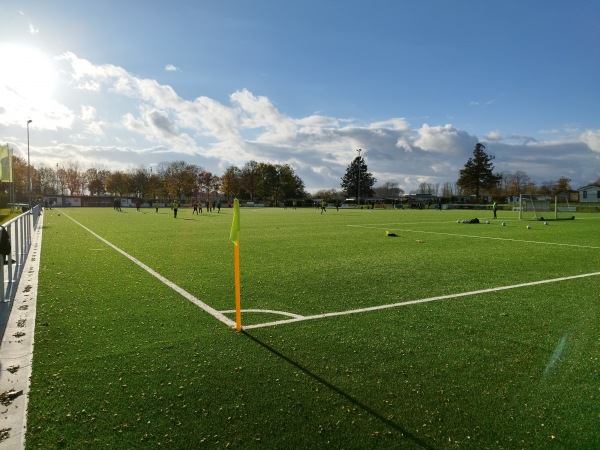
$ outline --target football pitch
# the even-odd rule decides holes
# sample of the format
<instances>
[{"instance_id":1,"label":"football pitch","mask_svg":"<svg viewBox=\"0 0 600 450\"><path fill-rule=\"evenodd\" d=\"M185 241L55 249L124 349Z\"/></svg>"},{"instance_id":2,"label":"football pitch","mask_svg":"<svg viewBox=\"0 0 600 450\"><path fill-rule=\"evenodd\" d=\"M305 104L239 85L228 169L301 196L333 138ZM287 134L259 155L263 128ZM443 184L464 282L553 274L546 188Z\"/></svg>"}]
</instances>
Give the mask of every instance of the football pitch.
<instances>
[{"instance_id":1,"label":"football pitch","mask_svg":"<svg viewBox=\"0 0 600 450\"><path fill-rule=\"evenodd\" d=\"M27 448L202 448L554 448L588 448L600 441L600 321L600 214L578 214L575 221L522 222L515 212L501 211L497 220L487 211L327 209L242 208L240 213L241 295L243 333L235 332L233 246L229 238L233 209L193 215L191 209L180 209L176 220L170 208L114 211L108 208L71 208L44 211L33 364L26 439ZM483 223L465 224L460 221L476 217Z\"/></svg>"}]
</instances>

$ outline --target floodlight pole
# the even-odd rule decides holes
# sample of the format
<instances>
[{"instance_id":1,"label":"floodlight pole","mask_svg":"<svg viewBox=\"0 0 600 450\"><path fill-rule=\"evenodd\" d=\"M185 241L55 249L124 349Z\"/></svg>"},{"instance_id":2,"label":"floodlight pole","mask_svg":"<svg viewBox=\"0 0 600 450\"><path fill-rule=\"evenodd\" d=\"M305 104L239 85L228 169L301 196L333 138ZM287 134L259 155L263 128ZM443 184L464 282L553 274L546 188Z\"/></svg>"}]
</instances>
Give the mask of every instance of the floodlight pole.
<instances>
[{"instance_id":1,"label":"floodlight pole","mask_svg":"<svg viewBox=\"0 0 600 450\"><path fill-rule=\"evenodd\" d=\"M360 172L361 162L360 158L362 150L363 149L357 149L358 155L358 171L357 190L357 206L360 206Z\"/></svg>"},{"instance_id":2,"label":"floodlight pole","mask_svg":"<svg viewBox=\"0 0 600 450\"><path fill-rule=\"evenodd\" d=\"M30 155L30 148L29 129L29 125L32 121L30 118L27 122L27 144L28 166L28 172L29 194L29 208L31 211L32 205L32 181L31 176Z\"/></svg>"}]
</instances>

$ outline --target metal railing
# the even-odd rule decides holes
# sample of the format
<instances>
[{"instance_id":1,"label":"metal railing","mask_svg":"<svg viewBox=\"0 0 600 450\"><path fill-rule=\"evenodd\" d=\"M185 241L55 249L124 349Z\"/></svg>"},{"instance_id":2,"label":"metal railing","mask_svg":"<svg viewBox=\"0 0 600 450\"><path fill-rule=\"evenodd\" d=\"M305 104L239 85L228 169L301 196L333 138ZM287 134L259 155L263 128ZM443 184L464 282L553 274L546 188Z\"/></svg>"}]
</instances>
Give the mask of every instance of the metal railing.
<instances>
[{"instance_id":1,"label":"metal railing","mask_svg":"<svg viewBox=\"0 0 600 450\"><path fill-rule=\"evenodd\" d=\"M9 233L11 244L11 254L6 256L0 254L0 263L2 263L2 270L0 270L0 285L2 288L0 291L0 302L6 303L14 300L17 287L24 268L31 245L33 231L37 228L39 216L42 212L42 207L39 203L31 209L3 224Z\"/></svg>"}]
</instances>

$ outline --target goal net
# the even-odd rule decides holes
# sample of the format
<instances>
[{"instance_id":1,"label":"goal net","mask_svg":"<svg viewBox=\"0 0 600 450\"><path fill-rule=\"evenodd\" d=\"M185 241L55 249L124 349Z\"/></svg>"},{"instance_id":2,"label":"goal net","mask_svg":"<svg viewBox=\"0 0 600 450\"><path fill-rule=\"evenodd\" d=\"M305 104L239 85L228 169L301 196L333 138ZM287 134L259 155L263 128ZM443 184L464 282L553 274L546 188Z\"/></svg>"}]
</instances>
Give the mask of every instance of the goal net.
<instances>
[{"instance_id":1,"label":"goal net","mask_svg":"<svg viewBox=\"0 0 600 450\"><path fill-rule=\"evenodd\" d=\"M568 195L529 195L521 194L519 201L519 220L571 220L575 218L573 214L576 210L576 207L569 204Z\"/></svg>"}]
</instances>

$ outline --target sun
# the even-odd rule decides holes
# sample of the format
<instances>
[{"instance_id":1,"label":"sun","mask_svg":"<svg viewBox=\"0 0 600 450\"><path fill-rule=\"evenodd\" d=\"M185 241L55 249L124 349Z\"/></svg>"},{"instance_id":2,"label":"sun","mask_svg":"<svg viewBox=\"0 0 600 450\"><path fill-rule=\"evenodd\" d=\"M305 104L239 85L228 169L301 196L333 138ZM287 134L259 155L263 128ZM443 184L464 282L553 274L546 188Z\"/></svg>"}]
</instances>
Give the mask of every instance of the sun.
<instances>
[{"instance_id":1,"label":"sun","mask_svg":"<svg viewBox=\"0 0 600 450\"><path fill-rule=\"evenodd\" d=\"M11 107L13 102L21 104L20 110L24 103L31 104L37 104L49 102L54 97L54 89L57 77L57 71L51 59L42 52L32 47L16 44L0 43L0 93L3 98L3 108Z\"/></svg>"}]
</instances>

